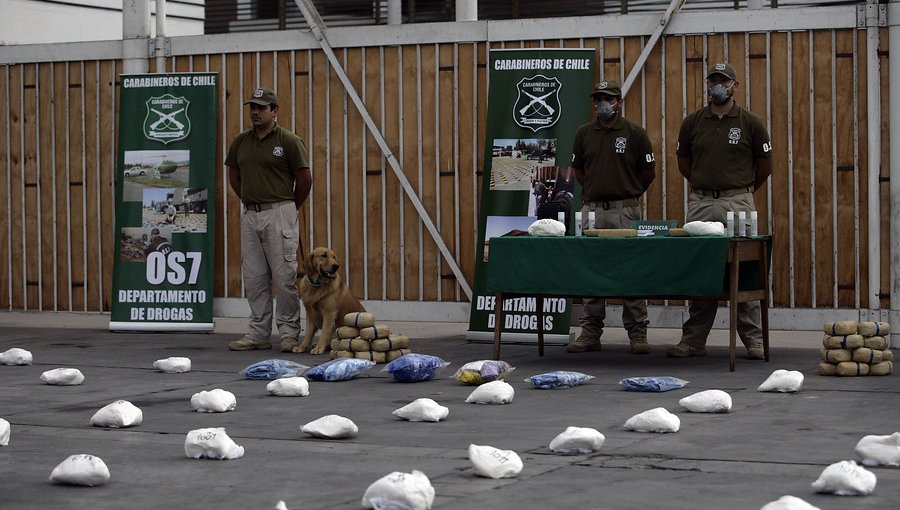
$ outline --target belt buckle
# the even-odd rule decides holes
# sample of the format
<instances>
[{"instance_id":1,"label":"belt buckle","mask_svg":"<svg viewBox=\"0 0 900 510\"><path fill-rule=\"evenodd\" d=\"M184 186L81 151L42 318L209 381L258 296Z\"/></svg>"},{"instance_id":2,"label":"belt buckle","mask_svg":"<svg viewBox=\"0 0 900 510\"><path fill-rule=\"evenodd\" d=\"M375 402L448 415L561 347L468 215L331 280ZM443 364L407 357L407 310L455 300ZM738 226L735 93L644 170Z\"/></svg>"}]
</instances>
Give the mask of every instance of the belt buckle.
<instances>
[{"instance_id":1,"label":"belt buckle","mask_svg":"<svg viewBox=\"0 0 900 510\"><path fill-rule=\"evenodd\" d=\"M248 210L253 210L251 211L259 212L262 210L260 204L245 204Z\"/></svg>"},{"instance_id":2,"label":"belt buckle","mask_svg":"<svg viewBox=\"0 0 900 510\"><path fill-rule=\"evenodd\" d=\"M720 191L718 190L713 190L712 193L713 198L717 199L720 198Z\"/></svg>"}]
</instances>

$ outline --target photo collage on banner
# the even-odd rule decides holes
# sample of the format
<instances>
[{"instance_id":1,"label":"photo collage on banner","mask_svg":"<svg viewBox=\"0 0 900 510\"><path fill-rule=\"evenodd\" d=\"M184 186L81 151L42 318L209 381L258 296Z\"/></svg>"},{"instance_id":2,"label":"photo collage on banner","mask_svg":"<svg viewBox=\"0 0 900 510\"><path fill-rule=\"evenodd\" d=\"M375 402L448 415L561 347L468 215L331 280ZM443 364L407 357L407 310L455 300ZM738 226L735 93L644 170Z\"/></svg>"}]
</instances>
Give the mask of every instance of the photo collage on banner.
<instances>
[{"instance_id":1,"label":"photo collage on banner","mask_svg":"<svg viewBox=\"0 0 900 510\"><path fill-rule=\"evenodd\" d=\"M214 262L215 164L217 124L217 73L174 73L170 74L121 75L116 198L116 249L110 330L155 331L211 331L213 327L212 311Z\"/></svg>"},{"instance_id":2,"label":"photo collage on banner","mask_svg":"<svg viewBox=\"0 0 900 510\"><path fill-rule=\"evenodd\" d=\"M476 258L476 271L467 340L493 341L495 296L484 294L490 238L516 231L524 231L539 218L562 219L571 230L574 210L580 201L571 164L574 135L579 126L590 120L590 92L592 88L595 49L499 49L490 51L488 106L481 204L479 222L479 246L483 247ZM535 296L504 300L503 338L515 341L536 342L538 328ZM562 298L544 299L544 329L546 341L568 341L571 300Z\"/></svg>"}]
</instances>

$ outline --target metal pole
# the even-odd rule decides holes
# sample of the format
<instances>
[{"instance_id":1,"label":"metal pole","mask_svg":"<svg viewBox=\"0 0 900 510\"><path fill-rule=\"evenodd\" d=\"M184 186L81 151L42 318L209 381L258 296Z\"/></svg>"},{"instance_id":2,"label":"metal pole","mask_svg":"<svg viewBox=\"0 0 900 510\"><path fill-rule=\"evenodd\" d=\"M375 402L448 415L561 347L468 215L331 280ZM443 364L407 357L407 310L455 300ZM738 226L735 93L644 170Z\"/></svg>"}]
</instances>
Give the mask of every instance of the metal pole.
<instances>
[{"instance_id":1,"label":"metal pole","mask_svg":"<svg viewBox=\"0 0 900 510\"><path fill-rule=\"evenodd\" d=\"M398 25L402 24L402 0L387 0L387 25Z\"/></svg>"},{"instance_id":2,"label":"metal pole","mask_svg":"<svg viewBox=\"0 0 900 510\"><path fill-rule=\"evenodd\" d=\"M122 6L123 22L123 74L136 74L147 73L149 69L148 52L150 33L150 7L149 0L123 0Z\"/></svg>"},{"instance_id":3,"label":"metal pole","mask_svg":"<svg viewBox=\"0 0 900 510\"><path fill-rule=\"evenodd\" d=\"M890 245L889 249L890 271L890 311L889 320L891 327L891 346L900 347L900 87L890 87L889 97L890 107L889 113L890 175L889 181L890 207ZM891 0L888 6L889 44L889 50L895 56L900 55L900 0ZM897 64L889 66L889 83L900 83L900 59Z\"/></svg>"},{"instance_id":4,"label":"metal pole","mask_svg":"<svg viewBox=\"0 0 900 510\"><path fill-rule=\"evenodd\" d=\"M155 0L156 12L155 18L156 24L156 36L155 40L156 58L156 73L163 73L166 71L165 66L166 55L165 48L166 26L166 0Z\"/></svg>"},{"instance_id":5,"label":"metal pole","mask_svg":"<svg viewBox=\"0 0 900 510\"><path fill-rule=\"evenodd\" d=\"M879 5L877 0L867 0L866 11L867 49L867 105L868 179L867 186L868 208L867 227L868 235L868 295L866 301L871 312L880 309L880 234L880 173L881 151L881 85L878 49L880 41L879 28Z\"/></svg>"},{"instance_id":6,"label":"metal pole","mask_svg":"<svg viewBox=\"0 0 900 510\"><path fill-rule=\"evenodd\" d=\"M416 208L420 219L425 225L444 258L456 277L458 282L470 301L472 300L472 291L466 280L464 275L443 240L432 220L403 172L399 162L388 145L383 135L370 116L358 93L340 63L335 56L322 30L324 25L316 9L310 0L295 0L334 71L341 81L348 95L359 112L365 123L412 204Z\"/></svg>"},{"instance_id":7,"label":"metal pole","mask_svg":"<svg viewBox=\"0 0 900 510\"><path fill-rule=\"evenodd\" d=\"M626 97L629 90L650 54L658 40L666 28L671 18L680 8L685 0L671 0L671 1L666 11L661 18L658 25L647 42L625 81L621 90L623 98Z\"/></svg>"},{"instance_id":8,"label":"metal pole","mask_svg":"<svg viewBox=\"0 0 900 510\"><path fill-rule=\"evenodd\" d=\"M477 0L456 0L456 21L477 21L477 10L478 4Z\"/></svg>"}]
</instances>

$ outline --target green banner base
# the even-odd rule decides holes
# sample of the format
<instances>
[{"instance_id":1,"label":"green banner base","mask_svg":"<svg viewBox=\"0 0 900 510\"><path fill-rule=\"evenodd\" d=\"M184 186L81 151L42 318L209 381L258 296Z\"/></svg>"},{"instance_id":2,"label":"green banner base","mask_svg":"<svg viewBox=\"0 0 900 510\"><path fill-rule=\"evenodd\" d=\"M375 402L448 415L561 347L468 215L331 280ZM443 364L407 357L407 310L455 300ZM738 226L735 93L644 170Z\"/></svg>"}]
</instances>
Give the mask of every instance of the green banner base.
<instances>
[{"instance_id":1,"label":"green banner base","mask_svg":"<svg viewBox=\"0 0 900 510\"><path fill-rule=\"evenodd\" d=\"M213 332L214 328L214 323L184 323L162 322L131 322L109 321L109 331L114 332L145 332L149 331L158 332Z\"/></svg>"}]
</instances>

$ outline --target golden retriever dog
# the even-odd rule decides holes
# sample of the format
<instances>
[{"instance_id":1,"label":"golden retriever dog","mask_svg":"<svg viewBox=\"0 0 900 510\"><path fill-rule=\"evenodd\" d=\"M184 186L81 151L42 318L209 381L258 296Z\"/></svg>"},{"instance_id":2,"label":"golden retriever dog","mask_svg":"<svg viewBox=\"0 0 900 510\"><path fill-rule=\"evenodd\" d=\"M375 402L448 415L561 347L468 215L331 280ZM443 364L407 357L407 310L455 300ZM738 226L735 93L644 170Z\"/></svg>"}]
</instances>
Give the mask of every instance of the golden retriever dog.
<instances>
[{"instance_id":1,"label":"golden retriever dog","mask_svg":"<svg viewBox=\"0 0 900 510\"><path fill-rule=\"evenodd\" d=\"M334 251L326 247L317 247L305 257L301 266L302 276L298 282L298 292L306 311L306 329L304 337L298 346L293 348L294 353L304 353L310 345L316 331L322 330L317 343L310 353L315 355L325 353L329 348L330 341L334 336L336 328L343 326L343 317L349 313L366 311L359 301L354 297L338 272L339 266Z\"/></svg>"}]
</instances>

